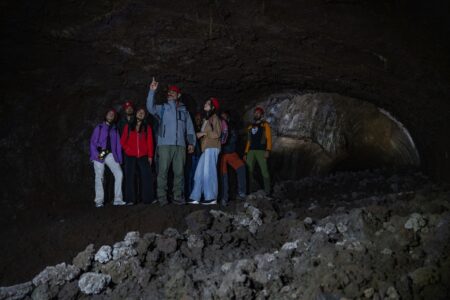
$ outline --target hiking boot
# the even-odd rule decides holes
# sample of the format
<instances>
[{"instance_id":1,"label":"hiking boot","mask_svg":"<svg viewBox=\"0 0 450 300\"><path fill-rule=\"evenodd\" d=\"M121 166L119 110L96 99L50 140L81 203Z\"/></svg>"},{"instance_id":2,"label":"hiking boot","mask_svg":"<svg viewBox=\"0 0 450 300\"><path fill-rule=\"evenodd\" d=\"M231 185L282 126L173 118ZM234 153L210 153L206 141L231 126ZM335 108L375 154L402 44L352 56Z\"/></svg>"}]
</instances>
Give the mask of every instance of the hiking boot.
<instances>
[{"instance_id":1,"label":"hiking boot","mask_svg":"<svg viewBox=\"0 0 450 300\"><path fill-rule=\"evenodd\" d=\"M184 198L180 197L179 198L177 197L173 199L172 203L178 205L185 205L186 203Z\"/></svg>"},{"instance_id":2,"label":"hiking boot","mask_svg":"<svg viewBox=\"0 0 450 300\"><path fill-rule=\"evenodd\" d=\"M237 195L236 198L237 201L244 201L246 199L246 195L244 194L242 195Z\"/></svg>"}]
</instances>

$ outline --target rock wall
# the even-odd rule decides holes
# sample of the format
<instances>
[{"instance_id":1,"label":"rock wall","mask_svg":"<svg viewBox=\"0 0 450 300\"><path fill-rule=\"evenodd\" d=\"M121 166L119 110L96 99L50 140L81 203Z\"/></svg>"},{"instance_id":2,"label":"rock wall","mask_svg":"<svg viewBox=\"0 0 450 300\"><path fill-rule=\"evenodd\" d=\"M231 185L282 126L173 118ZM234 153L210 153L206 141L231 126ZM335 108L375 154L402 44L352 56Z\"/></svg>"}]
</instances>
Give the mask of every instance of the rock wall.
<instances>
[{"instance_id":1,"label":"rock wall","mask_svg":"<svg viewBox=\"0 0 450 300\"><path fill-rule=\"evenodd\" d=\"M276 186L273 198L265 197L262 191L249 195L246 199L227 211L219 209L193 211L185 220L188 228L184 233L168 227L162 234L130 232L120 241L112 245L97 246L89 245L72 260L72 264L64 263L47 267L29 282L0 288L0 299L115 299L136 298L155 299L421 299L449 299L450 197L448 189L431 183L423 174L393 175L377 169L373 172L340 173L326 177L310 177L302 180L282 182Z\"/></svg>"},{"instance_id":2,"label":"rock wall","mask_svg":"<svg viewBox=\"0 0 450 300\"><path fill-rule=\"evenodd\" d=\"M291 92L271 95L267 100L256 104L266 108L265 118L271 124L273 139L273 153L271 163L281 178L295 179L303 175L313 175L324 174L337 169L351 168L362 169L383 166L405 166L418 167L420 163L420 158L414 142L408 130L388 113L372 104L360 100L329 93L308 93ZM246 112L245 116L247 123L252 123L253 113L253 108Z\"/></svg>"},{"instance_id":3,"label":"rock wall","mask_svg":"<svg viewBox=\"0 0 450 300\"><path fill-rule=\"evenodd\" d=\"M439 179L450 180L449 140L447 136L450 88L449 84L448 33L447 2L438 0L428 1L301 1L169 1L119 0L85 1L36 1L3 1L1 5L3 16L1 57L2 65L0 116L0 165L7 171L1 174L1 203L8 215L24 207L48 205L66 205L92 198L92 168L88 160L88 140L94 124L100 120L105 109L131 99L143 105L151 77L155 75L162 85L178 83L191 101L193 111L202 100L211 95L222 99L223 107L241 114L243 105L255 103L274 92L293 89L331 92L367 101L388 111L408 128L419 152L424 170Z\"/></svg>"}]
</instances>

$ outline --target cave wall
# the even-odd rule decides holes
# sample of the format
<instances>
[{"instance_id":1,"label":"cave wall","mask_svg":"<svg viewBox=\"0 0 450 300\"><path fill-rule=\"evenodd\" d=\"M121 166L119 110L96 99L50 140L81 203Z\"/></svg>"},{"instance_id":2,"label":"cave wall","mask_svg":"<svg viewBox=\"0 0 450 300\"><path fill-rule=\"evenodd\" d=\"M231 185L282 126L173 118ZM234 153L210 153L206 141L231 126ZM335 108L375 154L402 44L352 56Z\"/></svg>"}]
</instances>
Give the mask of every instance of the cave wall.
<instances>
[{"instance_id":1,"label":"cave wall","mask_svg":"<svg viewBox=\"0 0 450 300\"><path fill-rule=\"evenodd\" d=\"M290 89L332 92L365 100L390 112L409 129L421 156L423 169L437 180L450 181L449 141L447 131L449 125L449 28L446 16L450 4L444 1L335 1L331 0L315 1L146 1L142 0L90 1L3 1L1 5L2 17L2 98L0 109L2 134L0 139L1 165L6 172L1 175L3 204L15 207L49 201L55 205L92 200L92 172L88 157L88 140L94 126L101 118L106 108L131 99L143 105L151 77L155 75L162 85L173 83L179 84L192 101L191 107L211 95L219 97L227 109L242 112L274 92Z\"/></svg>"}]
</instances>

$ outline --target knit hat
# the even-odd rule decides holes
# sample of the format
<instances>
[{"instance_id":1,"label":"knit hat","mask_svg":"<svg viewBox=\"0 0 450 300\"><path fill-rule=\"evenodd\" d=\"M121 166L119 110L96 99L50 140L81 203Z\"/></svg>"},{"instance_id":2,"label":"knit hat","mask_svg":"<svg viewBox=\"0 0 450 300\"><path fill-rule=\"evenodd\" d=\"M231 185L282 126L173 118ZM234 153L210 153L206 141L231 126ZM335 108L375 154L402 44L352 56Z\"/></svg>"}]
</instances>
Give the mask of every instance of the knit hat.
<instances>
[{"instance_id":1,"label":"knit hat","mask_svg":"<svg viewBox=\"0 0 450 300\"><path fill-rule=\"evenodd\" d=\"M181 94L181 90L178 86L174 85L172 85L168 87L168 91L173 91L179 94Z\"/></svg>"},{"instance_id":2,"label":"knit hat","mask_svg":"<svg viewBox=\"0 0 450 300\"><path fill-rule=\"evenodd\" d=\"M125 102L122 106L125 111L128 107L130 107L134 108L134 105L132 101L130 100L129 100Z\"/></svg>"},{"instance_id":3,"label":"knit hat","mask_svg":"<svg viewBox=\"0 0 450 300\"><path fill-rule=\"evenodd\" d=\"M258 111L262 114L266 113L265 112L263 108L259 106L255 108L254 111L254 112Z\"/></svg>"},{"instance_id":4,"label":"knit hat","mask_svg":"<svg viewBox=\"0 0 450 300\"><path fill-rule=\"evenodd\" d=\"M211 103L214 107L216 111L218 111L220 107L219 102L220 101L216 98L212 98L214 97L210 98Z\"/></svg>"}]
</instances>

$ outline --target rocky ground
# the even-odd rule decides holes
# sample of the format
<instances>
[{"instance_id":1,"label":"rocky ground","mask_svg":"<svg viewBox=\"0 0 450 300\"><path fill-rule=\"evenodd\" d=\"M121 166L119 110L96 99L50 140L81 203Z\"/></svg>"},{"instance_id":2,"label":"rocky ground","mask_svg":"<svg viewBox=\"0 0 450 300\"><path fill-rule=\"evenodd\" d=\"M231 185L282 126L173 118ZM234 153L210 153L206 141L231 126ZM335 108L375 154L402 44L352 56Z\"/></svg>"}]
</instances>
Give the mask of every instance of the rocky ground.
<instances>
[{"instance_id":1,"label":"rocky ground","mask_svg":"<svg viewBox=\"0 0 450 300\"><path fill-rule=\"evenodd\" d=\"M273 197L265 197L260 191L249 195L245 202L235 203L225 210L218 206L207 210L195 209L185 217L186 231L168 228L160 234L131 231L120 242L99 246L91 245L74 257L71 264L64 263L47 267L30 281L22 284L0 288L0 299L200 299L448 299L450 294L450 225L450 193L447 187L435 184L419 173L394 174L379 170L336 174L324 178L312 177L297 181L286 181L275 186Z\"/></svg>"}]
</instances>

